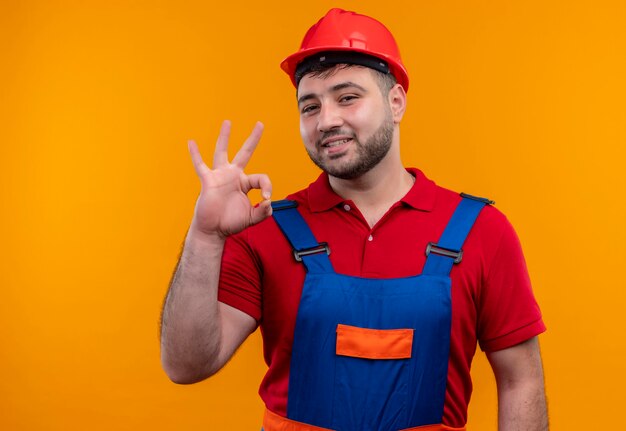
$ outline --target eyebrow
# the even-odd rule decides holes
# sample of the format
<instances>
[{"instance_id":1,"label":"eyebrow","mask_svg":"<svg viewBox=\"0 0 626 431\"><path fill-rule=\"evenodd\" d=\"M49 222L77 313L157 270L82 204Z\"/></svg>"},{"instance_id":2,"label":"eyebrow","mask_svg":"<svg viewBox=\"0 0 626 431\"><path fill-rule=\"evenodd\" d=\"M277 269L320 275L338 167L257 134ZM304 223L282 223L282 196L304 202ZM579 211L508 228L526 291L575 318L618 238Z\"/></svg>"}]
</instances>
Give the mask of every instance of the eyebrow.
<instances>
[{"instance_id":1,"label":"eyebrow","mask_svg":"<svg viewBox=\"0 0 626 431\"><path fill-rule=\"evenodd\" d=\"M330 88L330 92L335 92L340 91L347 88L355 88L363 92L367 92L367 90L362 86L351 81L347 81L335 85ZM316 97L316 93L307 93L298 98L298 103L299 105L304 102L308 100L312 99Z\"/></svg>"}]
</instances>

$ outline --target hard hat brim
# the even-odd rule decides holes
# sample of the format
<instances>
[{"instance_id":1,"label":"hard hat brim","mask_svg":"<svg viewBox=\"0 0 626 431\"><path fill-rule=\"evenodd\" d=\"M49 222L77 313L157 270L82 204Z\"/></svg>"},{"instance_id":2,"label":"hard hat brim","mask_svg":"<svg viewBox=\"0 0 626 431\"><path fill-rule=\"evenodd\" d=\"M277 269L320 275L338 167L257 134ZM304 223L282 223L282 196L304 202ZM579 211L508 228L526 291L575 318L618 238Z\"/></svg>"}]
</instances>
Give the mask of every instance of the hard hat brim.
<instances>
[{"instance_id":1,"label":"hard hat brim","mask_svg":"<svg viewBox=\"0 0 626 431\"><path fill-rule=\"evenodd\" d=\"M352 47L322 46L315 46L317 47L300 50L284 59L280 65L282 70L286 72L289 76L293 85L297 88L298 84L296 81L295 72L298 65L305 59L318 53L328 51L336 51L355 52L364 54L382 59L388 64L390 72L407 93L409 82L408 74L405 68L400 64L393 57L363 49Z\"/></svg>"}]
</instances>

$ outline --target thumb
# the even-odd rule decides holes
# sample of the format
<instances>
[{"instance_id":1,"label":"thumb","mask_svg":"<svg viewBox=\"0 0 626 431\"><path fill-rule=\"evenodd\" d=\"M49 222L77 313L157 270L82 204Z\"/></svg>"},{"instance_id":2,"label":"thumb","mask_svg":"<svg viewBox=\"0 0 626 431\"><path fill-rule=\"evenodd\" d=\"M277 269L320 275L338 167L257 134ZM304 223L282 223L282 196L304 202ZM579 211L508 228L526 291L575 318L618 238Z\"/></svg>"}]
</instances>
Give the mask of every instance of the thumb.
<instances>
[{"instance_id":1,"label":"thumb","mask_svg":"<svg viewBox=\"0 0 626 431\"><path fill-rule=\"evenodd\" d=\"M251 211L251 225L257 224L262 221L268 217L272 215L272 211L271 202L269 199L264 199L266 200L261 201L258 205L254 206Z\"/></svg>"}]
</instances>

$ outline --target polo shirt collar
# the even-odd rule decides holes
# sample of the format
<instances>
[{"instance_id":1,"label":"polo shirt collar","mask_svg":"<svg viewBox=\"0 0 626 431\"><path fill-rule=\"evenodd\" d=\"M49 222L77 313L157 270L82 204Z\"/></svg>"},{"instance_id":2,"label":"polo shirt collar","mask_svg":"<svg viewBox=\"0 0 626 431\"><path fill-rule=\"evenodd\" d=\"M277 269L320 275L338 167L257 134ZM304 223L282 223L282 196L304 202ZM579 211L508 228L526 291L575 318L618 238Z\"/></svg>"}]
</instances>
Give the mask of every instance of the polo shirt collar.
<instances>
[{"instance_id":1,"label":"polo shirt collar","mask_svg":"<svg viewBox=\"0 0 626 431\"><path fill-rule=\"evenodd\" d=\"M415 209L423 211L431 211L435 205L437 187L434 182L426 177L419 169L413 168L407 168L407 171L411 173L415 178L415 182L413 186L405 196L400 200L405 204ZM322 212L344 203L344 199L333 191L329 183L328 176L326 173L322 173L315 182L310 185L308 189L308 194L309 206L312 212Z\"/></svg>"}]
</instances>

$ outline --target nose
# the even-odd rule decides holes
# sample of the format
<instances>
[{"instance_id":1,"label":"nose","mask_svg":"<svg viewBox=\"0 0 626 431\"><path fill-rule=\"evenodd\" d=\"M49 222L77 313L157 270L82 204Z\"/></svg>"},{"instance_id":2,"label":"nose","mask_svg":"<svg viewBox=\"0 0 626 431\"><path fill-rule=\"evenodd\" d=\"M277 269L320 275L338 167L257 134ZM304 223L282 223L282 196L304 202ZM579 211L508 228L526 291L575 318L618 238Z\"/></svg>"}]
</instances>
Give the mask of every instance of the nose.
<instances>
[{"instance_id":1,"label":"nose","mask_svg":"<svg viewBox=\"0 0 626 431\"><path fill-rule=\"evenodd\" d=\"M343 124L343 120L340 114L339 108L330 104L323 104L320 109L317 119L318 119L318 130L323 133L341 127Z\"/></svg>"}]
</instances>

